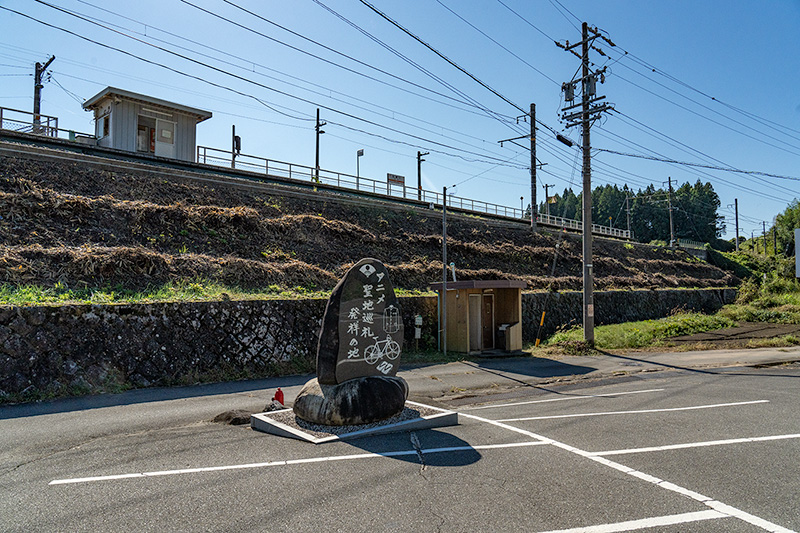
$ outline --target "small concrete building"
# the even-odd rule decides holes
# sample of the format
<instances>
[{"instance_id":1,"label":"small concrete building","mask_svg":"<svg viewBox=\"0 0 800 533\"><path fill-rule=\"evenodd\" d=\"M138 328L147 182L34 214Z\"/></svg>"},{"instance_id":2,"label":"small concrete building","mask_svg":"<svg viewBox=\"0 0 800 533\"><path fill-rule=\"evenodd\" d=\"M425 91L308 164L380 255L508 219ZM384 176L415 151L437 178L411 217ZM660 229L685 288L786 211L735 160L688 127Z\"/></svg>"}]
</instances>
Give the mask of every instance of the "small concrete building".
<instances>
[{"instance_id":1,"label":"small concrete building","mask_svg":"<svg viewBox=\"0 0 800 533\"><path fill-rule=\"evenodd\" d=\"M97 146L112 148L184 161L195 161L196 143L196 124L213 116L210 112L178 104L112 87L108 87L82 104L84 109L93 111L96 125Z\"/></svg>"},{"instance_id":2,"label":"small concrete building","mask_svg":"<svg viewBox=\"0 0 800 533\"><path fill-rule=\"evenodd\" d=\"M467 353L477 353L494 351L513 352L522 350L522 321L521 290L527 286L526 282L519 280L474 280L470 281L447 282L447 296L442 300L442 283L431 284L431 288L440 294L440 316L442 307L446 305L447 351Z\"/></svg>"}]
</instances>

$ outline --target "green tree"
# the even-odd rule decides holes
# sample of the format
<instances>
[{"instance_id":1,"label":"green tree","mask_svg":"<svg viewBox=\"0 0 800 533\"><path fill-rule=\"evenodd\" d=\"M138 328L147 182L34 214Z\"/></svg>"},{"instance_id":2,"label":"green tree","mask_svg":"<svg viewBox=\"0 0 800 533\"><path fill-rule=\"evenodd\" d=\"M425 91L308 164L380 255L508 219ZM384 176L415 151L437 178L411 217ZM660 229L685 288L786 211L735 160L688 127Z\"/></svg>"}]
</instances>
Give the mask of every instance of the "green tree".
<instances>
[{"instance_id":1,"label":"green tree","mask_svg":"<svg viewBox=\"0 0 800 533\"><path fill-rule=\"evenodd\" d=\"M794 199L784 211L776 216L774 225L777 232L777 236L778 250L786 256L792 256L796 254L794 239L794 229L800 228L800 200Z\"/></svg>"}]
</instances>

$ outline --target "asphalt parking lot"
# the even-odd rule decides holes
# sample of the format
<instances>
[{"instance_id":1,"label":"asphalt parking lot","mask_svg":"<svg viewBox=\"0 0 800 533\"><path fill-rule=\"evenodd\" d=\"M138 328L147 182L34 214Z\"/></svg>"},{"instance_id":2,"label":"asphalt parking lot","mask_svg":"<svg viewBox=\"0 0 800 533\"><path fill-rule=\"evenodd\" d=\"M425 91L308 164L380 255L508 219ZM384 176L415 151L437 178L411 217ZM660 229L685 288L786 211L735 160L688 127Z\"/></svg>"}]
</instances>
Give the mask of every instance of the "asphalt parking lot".
<instances>
[{"instance_id":1,"label":"asphalt parking lot","mask_svg":"<svg viewBox=\"0 0 800 533\"><path fill-rule=\"evenodd\" d=\"M800 419L795 411L800 399L800 365L772 367L652 372L593 381L516 388L504 394L452 400L451 406L461 414L458 426L316 445L255 432L245 427L210 423L210 414L229 406L263 405L273 391L259 390L116 405L81 410L57 409L47 414L0 417L0 531L14 531L540 531L668 531L800 531Z\"/></svg>"}]
</instances>

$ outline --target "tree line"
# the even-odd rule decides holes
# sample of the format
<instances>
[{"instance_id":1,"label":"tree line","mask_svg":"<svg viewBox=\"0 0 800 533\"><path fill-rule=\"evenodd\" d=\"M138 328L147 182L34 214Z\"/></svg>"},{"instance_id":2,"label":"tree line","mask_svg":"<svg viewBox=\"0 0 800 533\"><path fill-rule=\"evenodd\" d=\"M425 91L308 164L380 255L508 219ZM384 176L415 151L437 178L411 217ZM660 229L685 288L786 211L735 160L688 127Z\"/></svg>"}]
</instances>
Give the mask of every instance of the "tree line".
<instances>
[{"instance_id":1,"label":"tree line","mask_svg":"<svg viewBox=\"0 0 800 533\"><path fill-rule=\"evenodd\" d=\"M664 241L668 243L670 239L669 207L671 203L674 237L715 244L725 230L724 216L718 214L720 199L710 183L698 180L693 185L687 182L669 192L667 187L657 188L653 185L634 191L625 186L610 185L596 186L592 192L592 223L627 230L629 225L635 240L641 242ZM540 203L539 212L575 220L582 220L582 193L577 195L570 189L566 189L561 193L550 198L550 202Z\"/></svg>"}]
</instances>

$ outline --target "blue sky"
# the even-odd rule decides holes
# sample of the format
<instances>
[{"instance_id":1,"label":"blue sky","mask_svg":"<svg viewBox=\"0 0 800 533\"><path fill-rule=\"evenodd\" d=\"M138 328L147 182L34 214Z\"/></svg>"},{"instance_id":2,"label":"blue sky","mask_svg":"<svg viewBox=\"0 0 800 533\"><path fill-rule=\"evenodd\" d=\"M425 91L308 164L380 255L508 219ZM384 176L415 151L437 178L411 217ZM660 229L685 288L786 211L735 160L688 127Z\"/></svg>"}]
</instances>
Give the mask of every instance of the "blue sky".
<instances>
[{"instance_id":1,"label":"blue sky","mask_svg":"<svg viewBox=\"0 0 800 533\"><path fill-rule=\"evenodd\" d=\"M579 59L555 46L553 40L579 41L581 20L601 29L617 46L597 41L608 58L592 53L597 66L608 66L606 80L598 89L617 110L592 127L593 185L626 183L635 190L652 183L710 181L720 197L728 225L727 238L733 237L733 202L738 197L741 235L757 234L800 193L800 64L794 36L800 23L799 0L727 1L410 0L403 2L372 0L371 4L499 93L503 98L484 88L357 0L238 1L210 0L111 1L48 0L49 4L97 20L105 29L33 0L1 0L0 4L55 27L0 9L0 107L32 109L33 64L55 54L51 77L43 90L42 113L59 117L59 127L92 133L91 114L83 111L79 103L110 85L214 112L214 117L198 126L198 144L228 150L232 123L241 137L244 153L310 166L314 164L314 117L318 105L326 124L320 150L322 168L356 174L356 150L365 149L360 175L384 181L387 173L405 175L408 183L416 183L416 151L431 151L423 165L423 186L432 191L458 184L457 195L514 207L530 202L529 150L498 140L524 135L529 125L515 121L534 102L538 120L578 142L579 132L560 123L561 83L572 79L579 67ZM556 142L552 131L540 127L537 156L544 165L538 182L580 191L580 162L576 151ZM695 168L613 154L602 149L776 175L780 177ZM189 57L194 62L147 45L143 41ZM115 47L152 62L146 62L107 47ZM103 44L94 44L57 28L61 28Z\"/></svg>"}]
</instances>

